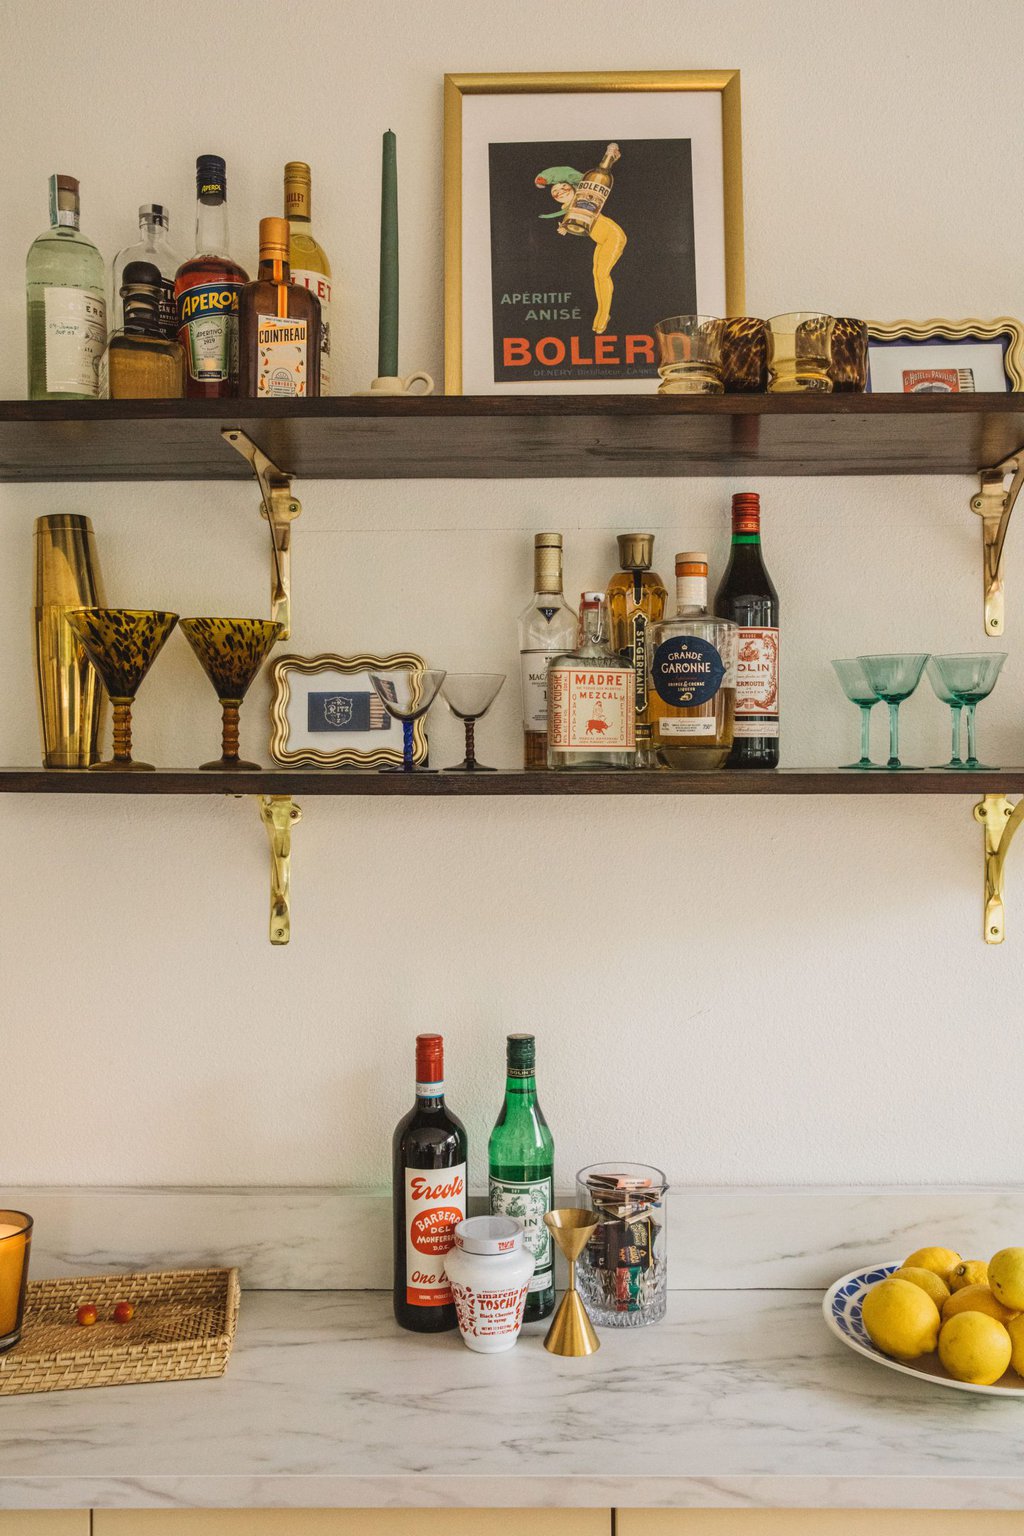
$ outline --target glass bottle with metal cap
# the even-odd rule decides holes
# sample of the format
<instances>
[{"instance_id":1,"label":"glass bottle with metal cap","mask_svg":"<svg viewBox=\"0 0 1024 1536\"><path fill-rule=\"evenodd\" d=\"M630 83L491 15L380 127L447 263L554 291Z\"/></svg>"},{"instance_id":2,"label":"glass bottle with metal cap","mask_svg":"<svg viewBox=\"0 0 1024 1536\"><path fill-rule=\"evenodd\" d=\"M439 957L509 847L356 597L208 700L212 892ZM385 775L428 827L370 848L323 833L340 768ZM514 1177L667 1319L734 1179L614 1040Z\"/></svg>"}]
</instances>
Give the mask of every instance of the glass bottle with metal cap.
<instances>
[{"instance_id":1,"label":"glass bottle with metal cap","mask_svg":"<svg viewBox=\"0 0 1024 1536\"><path fill-rule=\"evenodd\" d=\"M526 1302L525 1321L534 1321L548 1316L554 1309L553 1237L542 1219L553 1206L554 1141L537 1098L535 1037L531 1034L510 1034L507 1038L505 1099L488 1141L490 1213L514 1218L523 1224L525 1245L536 1261Z\"/></svg>"},{"instance_id":2,"label":"glass bottle with metal cap","mask_svg":"<svg viewBox=\"0 0 1024 1536\"><path fill-rule=\"evenodd\" d=\"M621 569L612 577L607 589L611 646L635 671L635 719L637 767L651 767L656 765L652 743L648 704L648 640L650 626L664 618L667 590L661 576L652 570L654 534L620 534L617 539Z\"/></svg>"},{"instance_id":3,"label":"glass bottle with metal cap","mask_svg":"<svg viewBox=\"0 0 1024 1536\"><path fill-rule=\"evenodd\" d=\"M28 395L31 400L96 398L100 392L98 364L107 339L104 262L97 248L79 229L79 182L71 176L53 175L49 182L50 226L30 245L26 265L28 344Z\"/></svg>"},{"instance_id":4,"label":"glass bottle with metal cap","mask_svg":"<svg viewBox=\"0 0 1024 1536\"><path fill-rule=\"evenodd\" d=\"M124 305L125 325L110 337L106 359L110 399L162 399L181 398L184 388L184 353L178 338L165 335L161 315L163 281L159 269L148 261L129 262L123 271L124 280L119 296Z\"/></svg>"},{"instance_id":5,"label":"glass bottle with metal cap","mask_svg":"<svg viewBox=\"0 0 1024 1536\"><path fill-rule=\"evenodd\" d=\"M597 770L635 768L635 684L633 668L622 663L609 647L605 593L585 591L581 596L579 640L576 650L552 660L548 668L548 767L557 770Z\"/></svg>"},{"instance_id":6,"label":"glass bottle with metal cap","mask_svg":"<svg viewBox=\"0 0 1024 1536\"><path fill-rule=\"evenodd\" d=\"M559 533L537 533L534 542L534 593L518 621L523 706L524 766L527 770L546 769L548 765L547 742L547 669L552 657L564 655L573 650L577 640L578 618L564 599L562 566L563 536Z\"/></svg>"},{"instance_id":7,"label":"glass bottle with metal cap","mask_svg":"<svg viewBox=\"0 0 1024 1536\"><path fill-rule=\"evenodd\" d=\"M308 289L319 299L321 307L321 356L320 395L325 396L332 394L331 355L332 333L331 327L332 281L331 267L327 255L311 232L311 170L308 163L293 161L286 164L284 170L284 211L290 227L289 251L290 281L294 285Z\"/></svg>"},{"instance_id":8,"label":"glass bottle with metal cap","mask_svg":"<svg viewBox=\"0 0 1024 1536\"><path fill-rule=\"evenodd\" d=\"M240 302L240 395L253 398L308 398L320 395L320 301L312 291L290 284L289 244L290 234L288 221L277 216L260 220L260 258L257 278L243 289Z\"/></svg>"},{"instance_id":9,"label":"glass bottle with metal cap","mask_svg":"<svg viewBox=\"0 0 1024 1536\"><path fill-rule=\"evenodd\" d=\"M733 743L736 688L737 626L732 620L709 613L707 601L708 558L705 552L687 552L676 555L677 615L652 627L650 639L650 713L654 746L660 763L669 768L699 771L724 767Z\"/></svg>"},{"instance_id":10,"label":"glass bottle with metal cap","mask_svg":"<svg viewBox=\"0 0 1024 1536\"><path fill-rule=\"evenodd\" d=\"M138 211L141 240L121 250L114 258L111 277L112 292L109 310L111 331L121 329L125 322L121 290L125 281L125 269L133 262L147 262L158 269L161 281L160 304L160 323L163 334L176 339L178 327L177 310L174 293L175 276L185 257L172 248L169 233L169 212L163 204L152 203L140 206Z\"/></svg>"},{"instance_id":11,"label":"glass bottle with metal cap","mask_svg":"<svg viewBox=\"0 0 1024 1536\"><path fill-rule=\"evenodd\" d=\"M197 209L196 218L196 252L175 274L175 295L178 312L178 335L186 355L186 393L189 398L220 399L238 396L239 354L238 312L241 289L248 281L248 273L228 254L228 231L226 165L222 156L200 155L196 162Z\"/></svg>"}]
</instances>

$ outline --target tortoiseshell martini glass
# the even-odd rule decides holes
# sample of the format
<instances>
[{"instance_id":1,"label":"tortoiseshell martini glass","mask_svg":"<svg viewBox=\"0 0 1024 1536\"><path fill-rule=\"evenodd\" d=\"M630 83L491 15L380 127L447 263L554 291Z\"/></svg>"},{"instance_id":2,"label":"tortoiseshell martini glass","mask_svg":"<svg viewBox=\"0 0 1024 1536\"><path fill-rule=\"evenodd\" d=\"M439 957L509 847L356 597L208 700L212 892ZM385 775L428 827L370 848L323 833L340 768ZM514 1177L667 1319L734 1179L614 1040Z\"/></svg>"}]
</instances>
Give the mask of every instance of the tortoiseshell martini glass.
<instances>
[{"instance_id":1,"label":"tortoiseshell martini glass","mask_svg":"<svg viewBox=\"0 0 1024 1536\"><path fill-rule=\"evenodd\" d=\"M106 689L113 707L113 757L110 761L92 764L89 771L128 772L155 771L154 765L136 761L131 757L132 735L131 711L139 686L178 621L178 614L161 611L81 607L65 609L65 615Z\"/></svg>"},{"instance_id":2,"label":"tortoiseshell martini glass","mask_svg":"<svg viewBox=\"0 0 1024 1536\"><path fill-rule=\"evenodd\" d=\"M180 626L194 653L214 687L222 707L222 758L201 764L201 771L261 771L261 764L239 759L239 716L242 700L284 627L277 622L246 618L191 617L182 619Z\"/></svg>"}]
</instances>

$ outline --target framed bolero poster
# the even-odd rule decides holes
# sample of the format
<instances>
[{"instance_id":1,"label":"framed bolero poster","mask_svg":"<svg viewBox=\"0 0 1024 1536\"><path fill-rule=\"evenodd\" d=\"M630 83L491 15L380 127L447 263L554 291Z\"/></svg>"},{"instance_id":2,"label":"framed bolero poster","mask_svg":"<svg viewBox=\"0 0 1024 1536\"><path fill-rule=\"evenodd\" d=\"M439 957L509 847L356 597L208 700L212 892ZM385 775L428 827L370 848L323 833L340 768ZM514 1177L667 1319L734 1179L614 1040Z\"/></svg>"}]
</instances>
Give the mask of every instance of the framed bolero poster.
<instances>
[{"instance_id":1,"label":"framed bolero poster","mask_svg":"<svg viewBox=\"0 0 1024 1536\"><path fill-rule=\"evenodd\" d=\"M445 77L445 377L447 394L651 392L657 373L652 326L660 319L679 314L742 315L744 296L739 71L576 74L449 75Z\"/></svg>"}]
</instances>

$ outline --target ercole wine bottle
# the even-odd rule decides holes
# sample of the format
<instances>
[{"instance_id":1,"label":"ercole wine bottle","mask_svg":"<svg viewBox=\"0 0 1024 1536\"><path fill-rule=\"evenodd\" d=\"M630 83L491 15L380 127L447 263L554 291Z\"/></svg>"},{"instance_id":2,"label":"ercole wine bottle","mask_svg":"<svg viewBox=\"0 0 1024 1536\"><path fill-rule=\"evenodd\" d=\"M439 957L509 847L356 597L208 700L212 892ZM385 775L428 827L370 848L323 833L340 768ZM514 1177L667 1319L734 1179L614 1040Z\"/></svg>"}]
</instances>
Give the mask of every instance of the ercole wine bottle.
<instances>
[{"instance_id":1,"label":"ercole wine bottle","mask_svg":"<svg viewBox=\"0 0 1024 1536\"><path fill-rule=\"evenodd\" d=\"M454 1228L466 1215L468 1143L465 1128L445 1106L443 1040L440 1034L421 1034L416 1037L416 1104L396 1126L393 1143L394 1315L400 1326L415 1332L434 1332L455 1328L457 1319L453 1295L445 1273L445 1257L454 1245Z\"/></svg>"}]
</instances>

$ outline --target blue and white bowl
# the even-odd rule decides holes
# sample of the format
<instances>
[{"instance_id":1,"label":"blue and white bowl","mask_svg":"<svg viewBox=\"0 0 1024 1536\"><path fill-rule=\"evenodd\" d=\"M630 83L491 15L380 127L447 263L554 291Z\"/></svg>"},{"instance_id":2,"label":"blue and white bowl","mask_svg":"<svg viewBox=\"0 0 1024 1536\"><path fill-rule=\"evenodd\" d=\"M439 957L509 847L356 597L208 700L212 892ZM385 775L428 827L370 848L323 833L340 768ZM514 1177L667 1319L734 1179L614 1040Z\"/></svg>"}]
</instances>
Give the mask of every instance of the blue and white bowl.
<instances>
[{"instance_id":1,"label":"blue and white bowl","mask_svg":"<svg viewBox=\"0 0 1024 1536\"><path fill-rule=\"evenodd\" d=\"M995 1384L988 1386L957 1381L948 1375L935 1352L912 1363L898 1361L883 1353L871 1340L864 1325L862 1313L865 1296L874 1285L887 1278L901 1267L901 1260L850 1273L835 1282L824 1296L823 1309L826 1324L850 1349L892 1370L928 1381L939 1386L986 1395L1024 1397L1024 1384L1014 1371L1009 1371Z\"/></svg>"}]
</instances>

